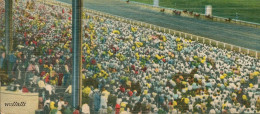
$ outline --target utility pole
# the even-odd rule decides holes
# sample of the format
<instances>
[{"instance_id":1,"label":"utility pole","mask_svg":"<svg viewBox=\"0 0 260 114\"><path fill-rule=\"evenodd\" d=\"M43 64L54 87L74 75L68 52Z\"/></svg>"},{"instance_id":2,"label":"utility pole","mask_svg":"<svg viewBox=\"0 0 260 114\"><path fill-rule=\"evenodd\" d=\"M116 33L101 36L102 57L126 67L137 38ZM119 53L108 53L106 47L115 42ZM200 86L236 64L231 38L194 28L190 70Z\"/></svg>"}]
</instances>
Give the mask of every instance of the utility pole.
<instances>
[{"instance_id":1,"label":"utility pole","mask_svg":"<svg viewBox=\"0 0 260 114\"><path fill-rule=\"evenodd\" d=\"M13 26L12 21L13 21L12 17L13 19L12 11L13 1L11 0L5 0L5 41L6 41L5 45L6 57L8 61L8 65L6 66L8 66L7 70L8 70L7 72L9 77L10 77L11 71L11 65L8 59L9 59L9 55L10 55L13 49L13 32L12 30Z\"/></svg>"},{"instance_id":2,"label":"utility pole","mask_svg":"<svg viewBox=\"0 0 260 114\"><path fill-rule=\"evenodd\" d=\"M82 69L82 45L82 14L83 0L72 0L72 40L73 38L72 42L73 60L72 70L73 68L72 75L72 103L73 107L77 107L80 106L81 108L82 100L82 78Z\"/></svg>"}]
</instances>

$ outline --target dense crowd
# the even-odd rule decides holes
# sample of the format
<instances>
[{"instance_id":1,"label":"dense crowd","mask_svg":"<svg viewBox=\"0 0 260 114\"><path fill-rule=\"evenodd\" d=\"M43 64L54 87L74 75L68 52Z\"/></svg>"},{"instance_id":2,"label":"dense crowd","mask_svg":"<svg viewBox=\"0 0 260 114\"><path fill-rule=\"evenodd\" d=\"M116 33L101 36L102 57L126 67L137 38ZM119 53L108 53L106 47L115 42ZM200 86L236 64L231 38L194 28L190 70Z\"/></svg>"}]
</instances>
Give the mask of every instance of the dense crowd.
<instances>
[{"instance_id":1,"label":"dense crowd","mask_svg":"<svg viewBox=\"0 0 260 114\"><path fill-rule=\"evenodd\" d=\"M88 13L83 13L83 42L82 46L83 54L82 58L83 98L83 104L82 108L70 107L70 101L71 87L70 83L71 75L72 54L71 43L71 9L58 6L49 6L37 3L27 3L19 2L17 6L18 10L14 14L15 20L15 43L17 44L15 50L7 59L2 51L0 60L7 60L11 63L13 83L8 90L14 90L16 85L21 92L39 92L39 109L44 109L45 112L71 113L75 109L85 113L136 113L140 112L145 113L175 113L179 112L202 113L260 113L260 100L259 81L260 61L247 55L221 49L153 30L128 24ZM0 63L2 69L4 63Z\"/></svg>"}]
</instances>

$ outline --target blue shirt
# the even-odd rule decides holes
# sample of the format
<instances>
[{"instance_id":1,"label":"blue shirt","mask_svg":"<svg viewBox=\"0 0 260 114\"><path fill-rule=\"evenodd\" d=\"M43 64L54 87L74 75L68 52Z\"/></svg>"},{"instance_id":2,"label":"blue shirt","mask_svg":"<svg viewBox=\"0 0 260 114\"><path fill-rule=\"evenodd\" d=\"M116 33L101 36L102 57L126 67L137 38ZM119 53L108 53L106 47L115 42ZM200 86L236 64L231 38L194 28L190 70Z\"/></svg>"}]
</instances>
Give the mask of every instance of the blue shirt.
<instances>
[{"instance_id":1,"label":"blue shirt","mask_svg":"<svg viewBox=\"0 0 260 114\"><path fill-rule=\"evenodd\" d=\"M15 55L13 54L12 53L9 57L9 61L13 63L16 62L16 58L17 59Z\"/></svg>"},{"instance_id":2,"label":"blue shirt","mask_svg":"<svg viewBox=\"0 0 260 114\"><path fill-rule=\"evenodd\" d=\"M100 101L101 97L100 99L100 93L99 92L95 92L93 93L94 99L94 109L95 111L99 111L100 107Z\"/></svg>"}]
</instances>

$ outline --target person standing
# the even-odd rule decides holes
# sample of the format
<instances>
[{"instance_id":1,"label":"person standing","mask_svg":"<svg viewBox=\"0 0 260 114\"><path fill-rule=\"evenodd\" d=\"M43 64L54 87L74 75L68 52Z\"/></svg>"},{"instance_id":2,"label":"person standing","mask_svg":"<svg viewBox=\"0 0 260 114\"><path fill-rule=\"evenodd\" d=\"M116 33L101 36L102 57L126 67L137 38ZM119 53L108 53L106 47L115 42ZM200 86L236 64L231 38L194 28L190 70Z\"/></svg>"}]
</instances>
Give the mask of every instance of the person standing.
<instances>
[{"instance_id":1,"label":"person standing","mask_svg":"<svg viewBox=\"0 0 260 114\"><path fill-rule=\"evenodd\" d=\"M99 110L100 108L100 93L98 89L95 89L93 94L94 98L94 110L96 114Z\"/></svg>"},{"instance_id":2,"label":"person standing","mask_svg":"<svg viewBox=\"0 0 260 114\"><path fill-rule=\"evenodd\" d=\"M73 114L80 114L80 110L79 112L80 108L79 106L74 110Z\"/></svg>"},{"instance_id":3,"label":"person standing","mask_svg":"<svg viewBox=\"0 0 260 114\"><path fill-rule=\"evenodd\" d=\"M107 109L107 100L108 102L106 95L105 97L105 93L102 93L101 99L100 102L100 106L101 110L100 113L102 114L108 112L106 111Z\"/></svg>"},{"instance_id":4,"label":"person standing","mask_svg":"<svg viewBox=\"0 0 260 114\"><path fill-rule=\"evenodd\" d=\"M82 109L82 113L85 114L90 114L90 109L88 104L83 104Z\"/></svg>"}]
</instances>

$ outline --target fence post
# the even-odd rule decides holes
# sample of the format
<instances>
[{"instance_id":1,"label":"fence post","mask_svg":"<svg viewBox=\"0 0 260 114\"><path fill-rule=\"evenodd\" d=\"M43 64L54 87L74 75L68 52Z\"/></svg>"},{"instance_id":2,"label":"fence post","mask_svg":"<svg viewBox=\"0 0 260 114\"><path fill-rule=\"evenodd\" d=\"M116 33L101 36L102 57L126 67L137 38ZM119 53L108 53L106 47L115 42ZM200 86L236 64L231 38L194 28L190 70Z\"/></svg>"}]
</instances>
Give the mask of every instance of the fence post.
<instances>
[{"instance_id":1,"label":"fence post","mask_svg":"<svg viewBox=\"0 0 260 114\"><path fill-rule=\"evenodd\" d=\"M191 41L193 39L193 35L191 35Z\"/></svg>"},{"instance_id":2,"label":"fence post","mask_svg":"<svg viewBox=\"0 0 260 114\"><path fill-rule=\"evenodd\" d=\"M185 38L187 38L187 33L185 33Z\"/></svg>"},{"instance_id":3,"label":"fence post","mask_svg":"<svg viewBox=\"0 0 260 114\"><path fill-rule=\"evenodd\" d=\"M233 45L231 45L231 52L233 49Z\"/></svg>"},{"instance_id":4,"label":"fence post","mask_svg":"<svg viewBox=\"0 0 260 114\"><path fill-rule=\"evenodd\" d=\"M205 41L205 40L203 37L203 45Z\"/></svg>"},{"instance_id":5,"label":"fence post","mask_svg":"<svg viewBox=\"0 0 260 114\"><path fill-rule=\"evenodd\" d=\"M224 49L225 47L225 43L223 43Z\"/></svg>"},{"instance_id":6,"label":"fence post","mask_svg":"<svg viewBox=\"0 0 260 114\"><path fill-rule=\"evenodd\" d=\"M241 47L239 47L239 54L241 51Z\"/></svg>"},{"instance_id":7,"label":"fence post","mask_svg":"<svg viewBox=\"0 0 260 114\"><path fill-rule=\"evenodd\" d=\"M247 49L247 54L249 54L249 49Z\"/></svg>"},{"instance_id":8,"label":"fence post","mask_svg":"<svg viewBox=\"0 0 260 114\"><path fill-rule=\"evenodd\" d=\"M258 52L256 50L256 55L255 56L258 60L258 56L257 58L258 55Z\"/></svg>"}]
</instances>

